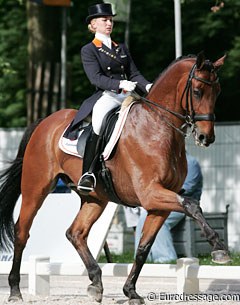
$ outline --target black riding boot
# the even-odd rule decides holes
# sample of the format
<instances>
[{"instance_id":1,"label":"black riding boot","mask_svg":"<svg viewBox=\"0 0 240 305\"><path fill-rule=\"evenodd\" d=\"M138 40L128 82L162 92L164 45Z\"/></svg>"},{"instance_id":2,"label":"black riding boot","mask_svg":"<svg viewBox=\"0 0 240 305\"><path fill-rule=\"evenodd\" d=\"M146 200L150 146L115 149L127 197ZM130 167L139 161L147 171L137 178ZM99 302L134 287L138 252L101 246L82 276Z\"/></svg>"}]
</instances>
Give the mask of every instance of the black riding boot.
<instances>
[{"instance_id":1,"label":"black riding boot","mask_svg":"<svg viewBox=\"0 0 240 305\"><path fill-rule=\"evenodd\" d=\"M81 191L85 193L89 193L89 192L93 191L96 185L96 178L94 174L94 168L99 154L98 151L98 144L99 136L94 133L93 132L89 140L87 141L84 155L83 164L83 174L79 180L77 188Z\"/></svg>"}]
</instances>

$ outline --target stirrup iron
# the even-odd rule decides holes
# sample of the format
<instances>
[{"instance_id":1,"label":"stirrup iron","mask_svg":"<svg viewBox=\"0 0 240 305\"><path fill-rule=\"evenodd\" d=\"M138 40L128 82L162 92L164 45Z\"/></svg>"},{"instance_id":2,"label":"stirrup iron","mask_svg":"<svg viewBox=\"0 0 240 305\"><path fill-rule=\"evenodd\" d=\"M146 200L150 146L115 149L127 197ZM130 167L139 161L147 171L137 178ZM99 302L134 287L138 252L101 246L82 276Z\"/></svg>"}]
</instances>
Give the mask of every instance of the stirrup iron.
<instances>
[{"instance_id":1,"label":"stirrup iron","mask_svg":"<svg viewBox=\"0 0 240 305\"><path fill-rule=\"evenodd\" d=\"M94 190L96 186L96 178L94 174L95 173L91 173L87 172L81 176L78 182L77 189L81 191L81 190L83 191L90 192ZM89 187L83 186L80 185L81 181L85 176L92 177L93 179L93 187Z\"/></svg>"}]
</instances>

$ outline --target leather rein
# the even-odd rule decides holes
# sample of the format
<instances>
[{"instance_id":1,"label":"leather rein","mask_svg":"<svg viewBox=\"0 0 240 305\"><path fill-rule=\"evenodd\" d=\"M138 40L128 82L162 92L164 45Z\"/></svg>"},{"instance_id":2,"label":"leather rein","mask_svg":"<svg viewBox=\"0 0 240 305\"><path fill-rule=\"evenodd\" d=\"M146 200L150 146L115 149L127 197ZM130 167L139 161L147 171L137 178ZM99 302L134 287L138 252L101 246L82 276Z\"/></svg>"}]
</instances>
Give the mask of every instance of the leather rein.
<instances>
[{"instance_id":1,"label":"leather rein","mask_svg":"<svg viewBox=\"0 0 240 305\"><path fill-rule=\"evenodd\" d=\"M203 78L201 78L195 75L195 71L197 66L198 65L194 64L189 74L187 82L182 94L181 99L181 103L186 92L186 114L184 115L169 109L152 101L151 101L144 97L139 97L138 95L138 99L142 100L144 102L154 111L154 109L150 106L152 105L165 111L172 114L178 118L184 121L183 125L179 128L177 127L172 123L167 120L163 117L164 121L169 125L179 132L185 137L189 135L182 130L187 126L190 127L193 132L195 128L195 122L200 121L215 121L215 115L214 113L202 114L196 114L193 108L192 95L192 79L195 79L201 82L210 86L211 86L219 82L219 78L217 77L214 81L210 81ZM133 97L135 97L135 92L132 93Z\"/></svg>"}]
</instances>

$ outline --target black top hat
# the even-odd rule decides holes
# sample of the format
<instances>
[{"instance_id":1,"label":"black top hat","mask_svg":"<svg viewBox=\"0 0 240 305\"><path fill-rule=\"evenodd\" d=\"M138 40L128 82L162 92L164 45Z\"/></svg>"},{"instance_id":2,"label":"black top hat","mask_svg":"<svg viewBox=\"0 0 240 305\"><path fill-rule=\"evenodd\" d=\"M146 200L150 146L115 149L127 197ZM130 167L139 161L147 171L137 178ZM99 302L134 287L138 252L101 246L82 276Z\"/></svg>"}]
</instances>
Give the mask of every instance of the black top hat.
<instances>
[{"instance_id":1,"label":"black top hat","mask_svg":"<svg viewBox=\"0 0 240 305\"><path fill-rule=\"evenodd\" d=\"M89 23L94 18L105 16L116 16L116 14L113 14L112 9L112 8L111 4L105 3L101 3L103 4L97 4L89 7L88 10L89 15L86 19L86 22Z\"/></svg>"}]
</instances>

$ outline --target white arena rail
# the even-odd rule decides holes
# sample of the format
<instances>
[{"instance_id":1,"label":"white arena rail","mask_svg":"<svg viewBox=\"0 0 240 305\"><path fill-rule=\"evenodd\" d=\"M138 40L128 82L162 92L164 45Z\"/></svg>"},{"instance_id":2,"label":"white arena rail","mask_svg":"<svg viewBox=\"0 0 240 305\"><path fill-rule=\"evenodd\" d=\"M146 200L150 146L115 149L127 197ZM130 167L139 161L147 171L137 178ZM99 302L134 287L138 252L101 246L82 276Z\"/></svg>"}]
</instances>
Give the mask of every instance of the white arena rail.
<instances>
[{"instance_id":1,"label":"white arena rail","mask_svg":"<svg viewBox=\"0 0 240 305\"><path fill-rule=\"evenodd\" d=\"M170 264L145 264L141 272L140 276L145 277L176 278L177 282L177 294L194 294L199 293L199 279L214 279L239 280L240 266L199 266L199 260L196 258L179 258L176 265ZM19 273L28 275L29 289L29 293L35 295L50 295L50 275L87 275L86 270L83 265L76 263L50 263L50 258L41 256L31 256L28 262L21 263L23 264ZM103 263L99 266L101 267L103 276L122 276L127 277L133 264ZM0 262L0 274L9 274L11 267L11 262Z\"/></svg>"}]
</instances>

